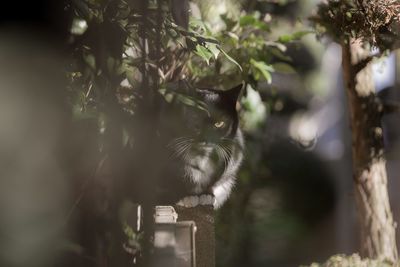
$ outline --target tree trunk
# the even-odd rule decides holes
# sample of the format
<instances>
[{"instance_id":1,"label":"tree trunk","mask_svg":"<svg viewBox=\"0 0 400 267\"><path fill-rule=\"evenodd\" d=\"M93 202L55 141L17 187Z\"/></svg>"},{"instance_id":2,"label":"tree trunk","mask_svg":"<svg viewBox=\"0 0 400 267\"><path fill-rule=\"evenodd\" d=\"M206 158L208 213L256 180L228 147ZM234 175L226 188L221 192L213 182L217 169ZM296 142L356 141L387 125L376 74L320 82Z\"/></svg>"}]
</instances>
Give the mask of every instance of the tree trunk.
<instances>
[{"instance_id":1,"label":"tree trunk","mask_svg":"<svg viewBox=\"0 0 400 267\"><path fill-rule=\"evenodd\" d=\"M370 50L363 48L361 40L350 39L348 43L342 43L342 60L343 72L350 112L350 120L352 131L352 147L353 175L355 186L355 195L358 209L361 243L361 255L372 258L385 259L396 262L398 257L395 234L395 225L390 207L387 186L387 177L383 147L383 137L380 119L382 111L382 106L375 94L372 71L369 61L371 57Z\"/></svg>"}]
</instances>

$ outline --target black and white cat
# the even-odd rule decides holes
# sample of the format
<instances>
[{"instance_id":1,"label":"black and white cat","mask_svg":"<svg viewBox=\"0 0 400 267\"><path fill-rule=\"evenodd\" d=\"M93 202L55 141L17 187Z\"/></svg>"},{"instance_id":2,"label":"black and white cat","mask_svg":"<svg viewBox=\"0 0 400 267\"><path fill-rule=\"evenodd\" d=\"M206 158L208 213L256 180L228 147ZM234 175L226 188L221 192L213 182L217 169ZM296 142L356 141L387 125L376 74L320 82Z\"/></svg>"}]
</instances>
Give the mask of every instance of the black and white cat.
<instances>
[{"instance_id":1,"label":"black and white cat","mask_svg":"<svg viewBox=\"0 0 400 267\"><path fill-rule=\"evenodd\" d=\"M183 101L185 104L175 105L163 115L173 119L164 120L168 125L168 130L163 133L168 132L167 148L170 154L170 166L179 177L180 185L177 190L184 192L183 197L177 204L187 207L193 207L199 205L212 205L217 209L226 201L235 183L237 173L243 157L244 141L242 133L239 127L238 116L236 109L236 104L242 85L226 91L207 89L191 89L186 98L193 101Z\"/></svg>"}]
</instances>

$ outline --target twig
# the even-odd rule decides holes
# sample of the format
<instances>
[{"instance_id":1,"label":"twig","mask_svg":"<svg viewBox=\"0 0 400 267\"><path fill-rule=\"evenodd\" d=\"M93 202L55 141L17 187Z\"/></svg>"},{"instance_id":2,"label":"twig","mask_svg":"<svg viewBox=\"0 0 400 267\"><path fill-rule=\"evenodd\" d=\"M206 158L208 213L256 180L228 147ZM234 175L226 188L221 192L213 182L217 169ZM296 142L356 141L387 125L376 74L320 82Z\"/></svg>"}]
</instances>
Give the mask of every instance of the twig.
<instances>
[{"instance_id":1,"label":"twig","mask_svg":"<svg viewBox=\"0 0 400 267\"><path fill-rule=\"evenodd\" d=\"M70 210L65 218L65 224L67 224L74 211L81 201L85 193L87 187L90 181L96 176L98 172L102 167L105 161L108 157L108 155L105 155L100 161L88 179L83 183L80 194L79 195L72 206Z\"/></svg>"}]
</instances>

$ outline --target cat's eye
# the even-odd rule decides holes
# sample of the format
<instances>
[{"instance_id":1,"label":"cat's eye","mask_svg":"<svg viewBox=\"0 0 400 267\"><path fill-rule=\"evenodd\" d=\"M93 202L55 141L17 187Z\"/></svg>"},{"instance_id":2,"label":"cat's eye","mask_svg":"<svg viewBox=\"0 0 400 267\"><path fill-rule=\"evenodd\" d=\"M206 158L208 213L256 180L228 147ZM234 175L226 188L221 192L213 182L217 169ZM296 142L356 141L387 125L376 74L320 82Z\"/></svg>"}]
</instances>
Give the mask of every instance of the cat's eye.
<instances>
[{"instance_id":1,"label":"cat's eye","mask_svg":"<svg viewBox=\"0 0 400 267\"><path fill-rule=\"evenodd\" d=\"M214 122L214 126L217 128L221 128L225 126L225 122L223 121L219 121L215 123Z\"/></svg>"}]
</instances>

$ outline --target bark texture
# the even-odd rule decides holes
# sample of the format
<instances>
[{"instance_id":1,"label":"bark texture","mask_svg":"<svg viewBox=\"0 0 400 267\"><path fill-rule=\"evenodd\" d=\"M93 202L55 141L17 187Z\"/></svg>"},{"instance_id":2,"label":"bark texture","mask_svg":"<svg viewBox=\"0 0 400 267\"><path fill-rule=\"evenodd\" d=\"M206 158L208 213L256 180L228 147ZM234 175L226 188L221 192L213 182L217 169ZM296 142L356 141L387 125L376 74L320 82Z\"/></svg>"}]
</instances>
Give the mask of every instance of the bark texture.
<instances>
[{"instance_id":1,"label":"bark texture","mask_svg":"<svg viewBox=\"0 0 400 267\"><path fill-rule=\"evenodd\" d=\"M375 94L372 71L369 61L371 57L369 50L364 49L360 40L350 39L348 43L342 43L342 60L343 72L350 113L350 120L352 131L352 145L353 175L355 186L355 194L360 222L361 252L362 256L378 259L386 259L396 263L398 257L395 235L395 226L389 201L387 186L387 177L383 147L383 136L380 118L383 108Z\"/></svg>"}]
</instances>

